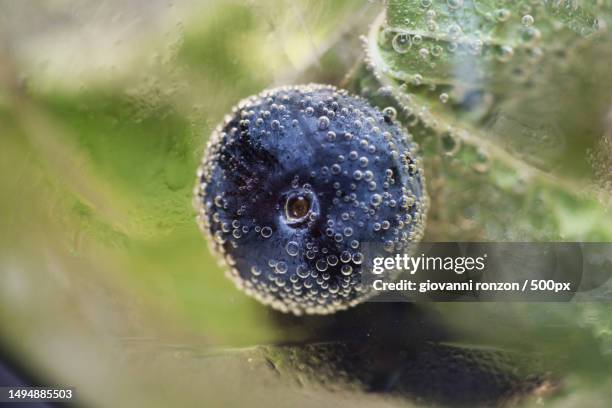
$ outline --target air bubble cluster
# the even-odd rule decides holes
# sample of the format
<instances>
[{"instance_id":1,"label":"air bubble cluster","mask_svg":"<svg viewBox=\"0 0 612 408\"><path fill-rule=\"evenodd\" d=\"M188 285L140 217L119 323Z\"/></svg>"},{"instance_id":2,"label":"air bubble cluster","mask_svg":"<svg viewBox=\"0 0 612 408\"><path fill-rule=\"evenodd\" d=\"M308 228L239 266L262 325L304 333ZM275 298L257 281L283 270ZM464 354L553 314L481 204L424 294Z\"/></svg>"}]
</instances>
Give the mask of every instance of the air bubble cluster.
<instances>
[{"instance_id":1,"label":"air bubble cluster","mask_svg":"<svg viewBox=\"0 0 612 408\"><path fill-rule=\"evenodd\" d=\"M428 203L421 161L409 134L395 120L395 111L389 108L383 112L369 105L367 101L331 86L311 84L269 90L241 101L212 134L199 169L195 194L198 223L209 239L210 246L227 264L229 277L249 295L279 310L296 314L325 314L345 309L362 301L372 294L369 287L363 283L363 275L372 264L371 257L409 252L424 233Z\"/></svg>"},{"instance_id":2,"label":"air bubble cluster","mask_svg":"<svg viewBox=\"0 0 612 408\"><path fill-rule=\"evenodd\" d=\"M405 85L402 93L432 94L450 109L459 108L474 111L478 108L486 109L485 103L475 103L472 96L477 93L483 94L491 90L495 91L496 96L504 92L511 92L521 85L528 86L545 68L544 58L546 54L562 54L569 43L597 32L601 29L599 19L589 13L590 7L581 8L577 1L499 0L480 2L457 0L445 0L435 1L424 1L388 2L387 11L375 25L379 30L375 40L365 47L368 52L367 62L376 73L393 78L400 86ZM409 101L398 101L403 105L410 105Z\"/></svg>"}]
</instances>

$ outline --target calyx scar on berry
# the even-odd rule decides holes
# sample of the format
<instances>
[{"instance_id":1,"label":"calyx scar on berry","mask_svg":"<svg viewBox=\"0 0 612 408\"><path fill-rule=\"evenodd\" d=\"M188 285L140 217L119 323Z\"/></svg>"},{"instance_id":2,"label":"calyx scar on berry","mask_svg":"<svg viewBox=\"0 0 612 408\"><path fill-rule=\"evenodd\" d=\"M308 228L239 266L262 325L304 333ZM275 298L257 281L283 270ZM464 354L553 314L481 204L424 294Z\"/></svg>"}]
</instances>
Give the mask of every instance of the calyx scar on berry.
<instances>
[{"instance_id":1,"label":"calyx scar on berry","mask_svg":"<svg viewBox=\"0 0 612 408\"><path fill-rule=\"evenodd\" d=\"M228 267L228 276L245 292L275 309L296 314L325 314L348 308L368 298L373 292L361 279L365 269L371 267L373 257L405 253L423 237L428 204L423 172L416 144L400 125L363 99L331 86L312 84L271 89L241 101L212 134L198 172L195 199L198 223L206 235L212 251L224 259Z\"/></svg>"}]
</instances>

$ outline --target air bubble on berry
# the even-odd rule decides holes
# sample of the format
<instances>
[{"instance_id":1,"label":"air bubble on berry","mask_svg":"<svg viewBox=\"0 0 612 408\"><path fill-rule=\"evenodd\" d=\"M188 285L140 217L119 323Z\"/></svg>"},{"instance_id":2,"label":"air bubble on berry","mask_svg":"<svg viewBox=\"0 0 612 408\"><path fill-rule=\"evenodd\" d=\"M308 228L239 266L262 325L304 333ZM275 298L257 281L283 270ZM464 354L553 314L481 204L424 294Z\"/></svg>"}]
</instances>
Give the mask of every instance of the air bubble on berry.
<instances>
[{"instance_id":1,"label":"air bubble on berry","mask_svg":"<svg viewBox=\"0 0 612 408\"><path fill-rule=\"evenodd\" d=\"M286 250L289 255L292 256L297 256L299 252L299 245L294 241L290 241L286 246Z\"/></svg>"},{"instance_id":2,"label":"air bubble on berry","mask_svg":"<svg viewBox=\"0 0 612 408\"><path fill-rule=\"evenodd\" d=\"M261 228L261 236L265 238L269 238L272 234L272 230L271 228L266 226L266 227Z\"/></svg>"},{"instance_id":3,"label":"air bubble on berry","mask_svg":"<svg viewBox=\"0 0 612 408\"><path fill-rule=\"evenodd\" d=\"M330 119L329 118L325 116L321 116L318 121L318 126L319 130L324 130L328 128L330 123Z\"/></svg>"}]
</instances>

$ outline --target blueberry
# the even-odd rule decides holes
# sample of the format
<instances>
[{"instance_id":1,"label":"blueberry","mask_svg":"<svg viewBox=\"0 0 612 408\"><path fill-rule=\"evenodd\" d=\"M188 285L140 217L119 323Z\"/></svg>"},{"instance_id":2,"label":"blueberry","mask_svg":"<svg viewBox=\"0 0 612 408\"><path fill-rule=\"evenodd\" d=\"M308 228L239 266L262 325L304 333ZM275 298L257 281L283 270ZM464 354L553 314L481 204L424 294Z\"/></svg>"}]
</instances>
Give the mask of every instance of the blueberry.
<instances>
[{"instance_id":1,"label":"blueberry","mask_svg":"<svg viewBox=\"0 0 612 408\"><path fill-rule=\"evenodd\" d=\"M213 251L223 257L229 266L228 276L248 294L279 310L294 313L324 314L347 308L367 298L372 292L361 281L363 269L372 266L371 257L403 253L423 236L428 202L423 174L415 144L394 118L369 105L367 101L330 86L312 84L268 90L240 102L212 134L198 173L195 201L200 227L208 236Z\"/></svg>"}]
</instances>

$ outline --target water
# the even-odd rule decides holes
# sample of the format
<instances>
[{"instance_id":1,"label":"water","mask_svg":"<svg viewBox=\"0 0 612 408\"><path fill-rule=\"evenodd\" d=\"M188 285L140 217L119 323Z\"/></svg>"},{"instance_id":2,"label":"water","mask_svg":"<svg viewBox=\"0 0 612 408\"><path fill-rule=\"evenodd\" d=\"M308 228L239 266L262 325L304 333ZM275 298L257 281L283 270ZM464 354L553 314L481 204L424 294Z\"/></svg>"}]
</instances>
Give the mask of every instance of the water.
<instances>
[{"instance_id":1,"label":"water","mask_svg":"<svg viewBox=\"0 0 612 408\"><path fill-rule=\"evenodd\" d=\"M431 201L426 240L523 240L610 241L610 132L609 55L608 10L600 7L583 14L553 14L552 20L530 0L517 9L511 2L486 1L483 14L474 14L473 2L417 2L391 22L378 18L384 4L366 1L237 1L224 2L50 2L36 9L22 2L0 2L0 272L1 341L25 366L54 382L74 385L85 402L101 406L179 406L231 404L309 406L332 404L357 406L410 404L420 399L445 405L495 404L500 395L529 395L523 406L543 398L549 405L609 405L612 325L609 304L363 304L350 311L326 317L296 317L270 311L235 288L197 230L191 200L196 171L207 137L237 101L272 86L313 81L333 84L363 95L408 128L421 145ZM497 31L494 43L482 31L459 58L449 58L454 43L431 39L441 30L458 38L474 34L481 18ZM371 71L360 65L363 47L359 35L366 36ZM555 32L555 18L561 19L566 28ZM467 379L479 385L468 393ZM521 69L528 62L536 77ZM447 399L450 394L464 396L462 401ZM114 392L101 392L100 383Z\"/></svg>"}]
</instances>

